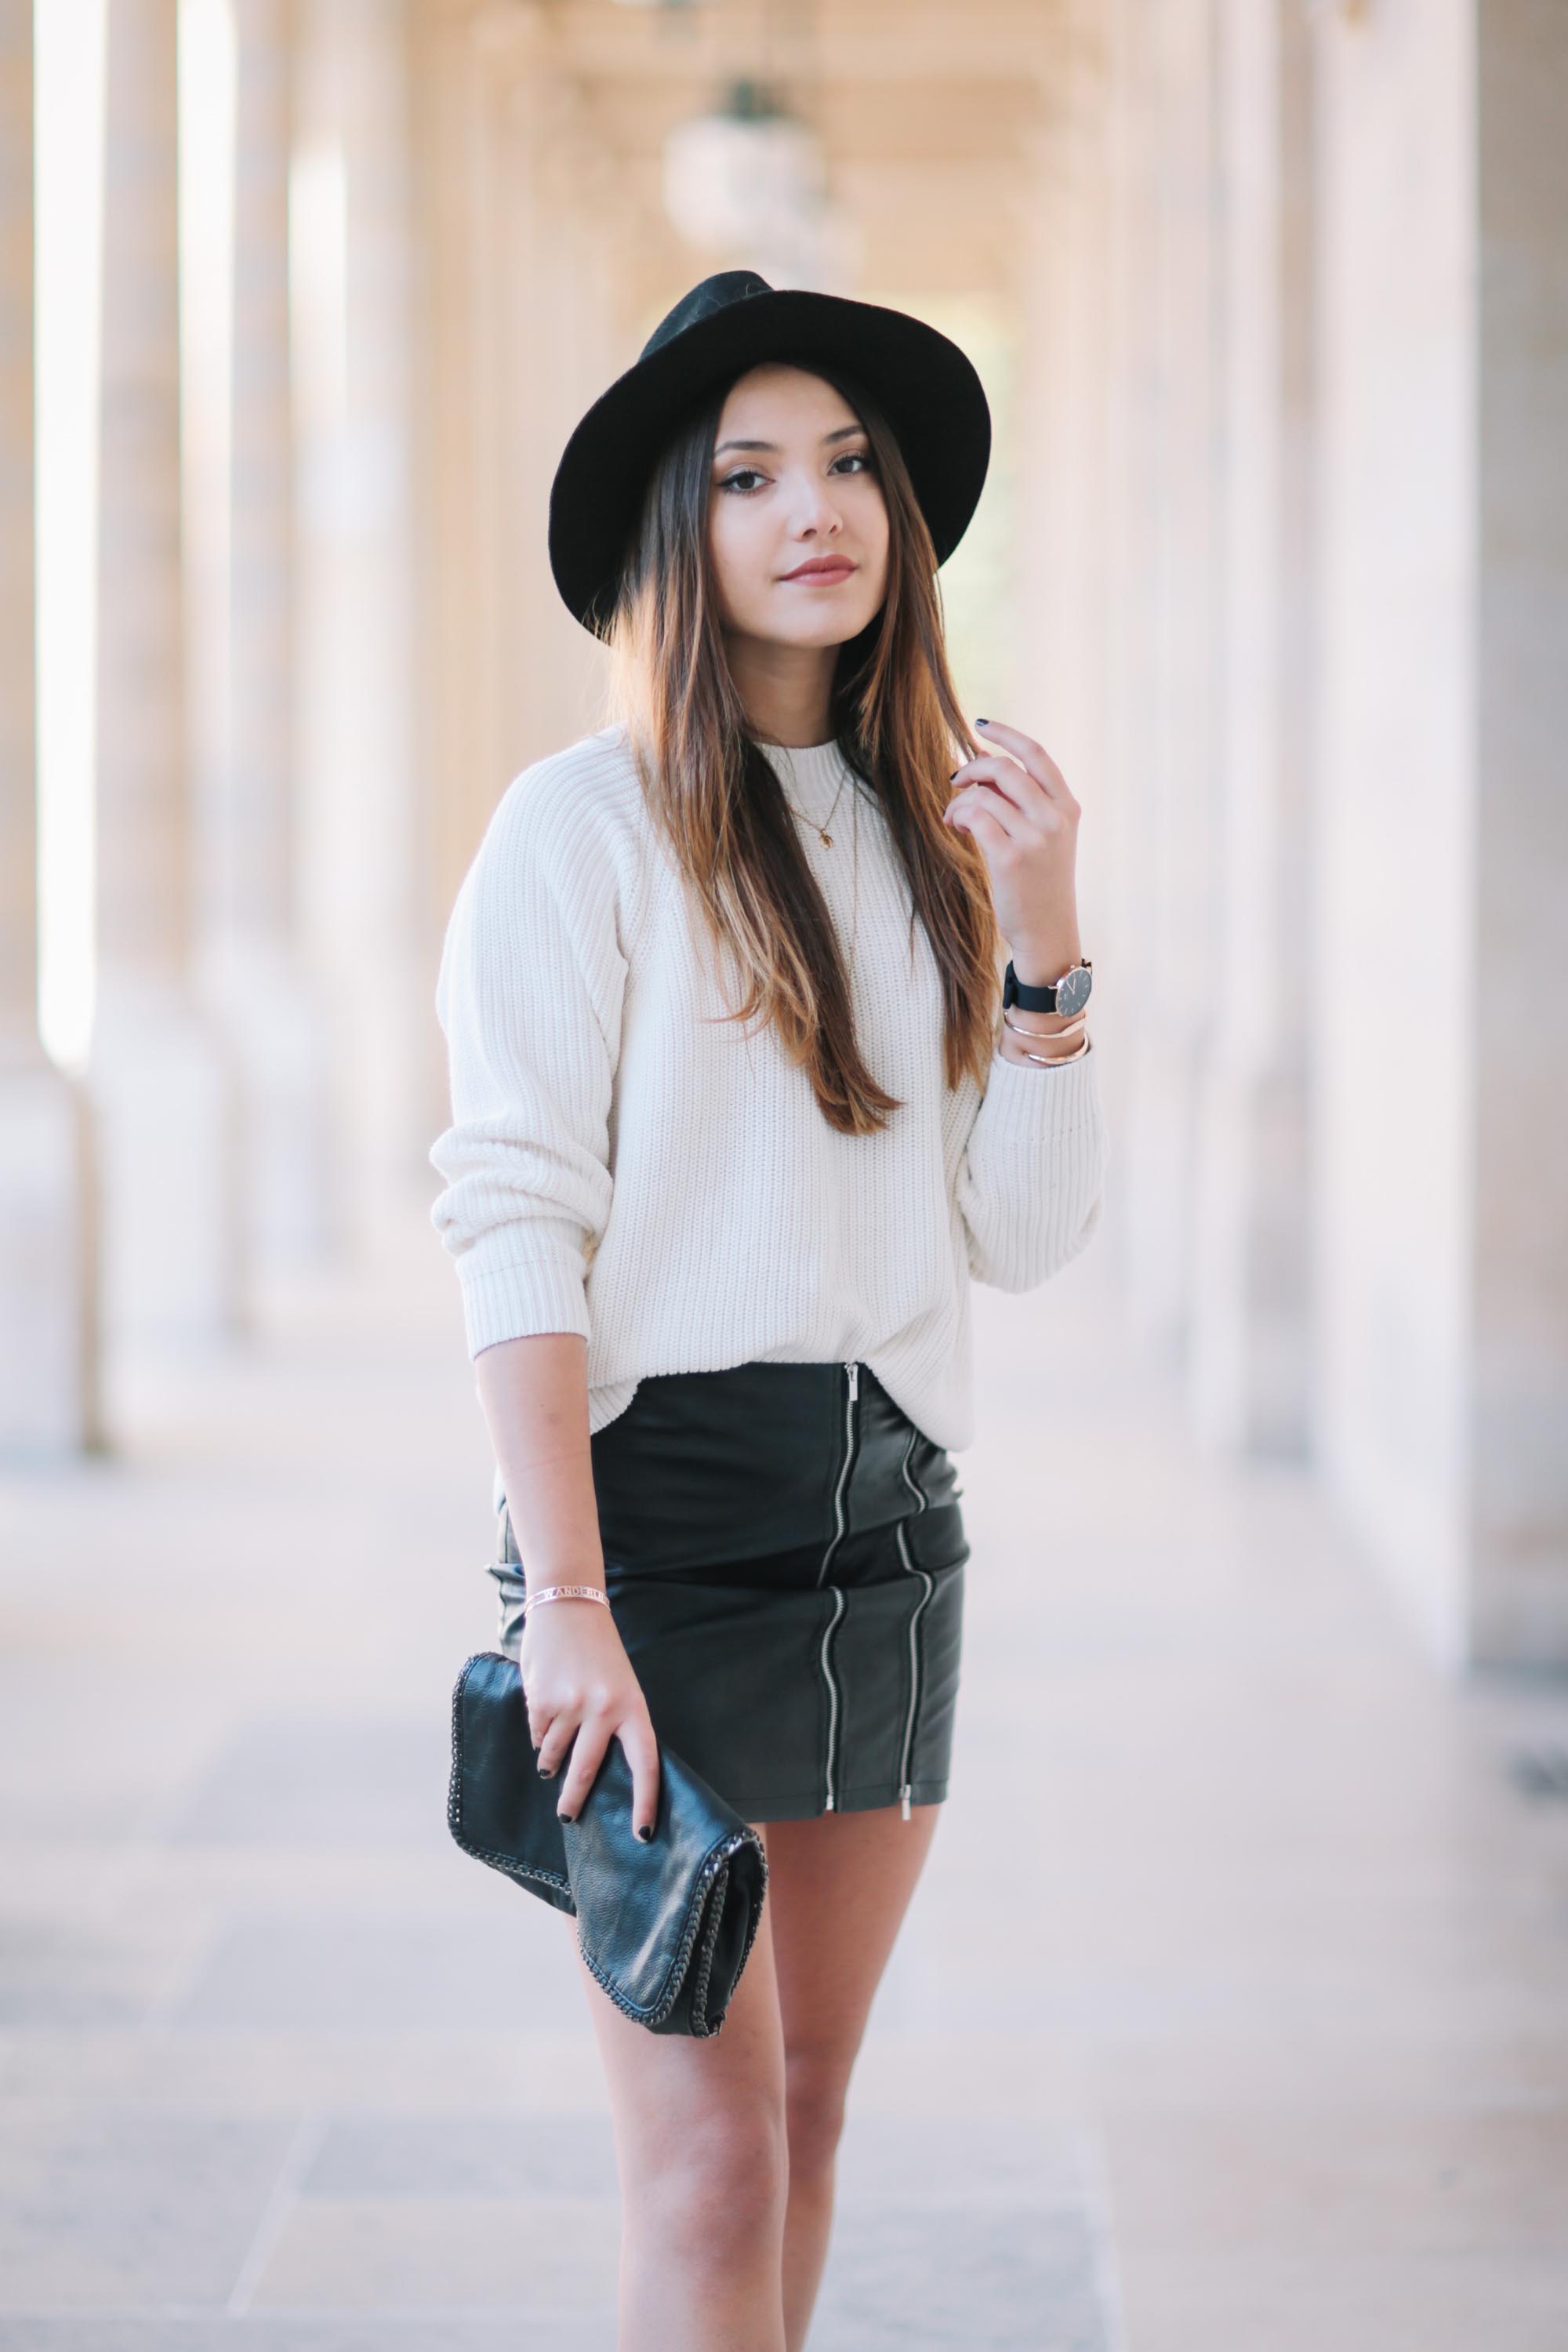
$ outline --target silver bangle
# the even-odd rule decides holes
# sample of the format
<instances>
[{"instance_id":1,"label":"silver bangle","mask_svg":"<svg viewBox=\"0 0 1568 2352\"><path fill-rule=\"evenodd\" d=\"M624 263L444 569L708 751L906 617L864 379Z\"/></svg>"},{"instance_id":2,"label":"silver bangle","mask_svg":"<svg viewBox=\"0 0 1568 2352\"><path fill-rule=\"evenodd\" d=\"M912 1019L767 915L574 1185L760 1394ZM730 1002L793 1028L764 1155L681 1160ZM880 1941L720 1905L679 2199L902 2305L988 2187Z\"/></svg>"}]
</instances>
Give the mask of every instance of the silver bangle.
<instances>
[{"instance_id":1,"label":"silver bangle","mask_svg":"<svg viewBox=\"0 0 1568 2352\"><path fill-rule=\"evenodd\" d=\"M609 1607L608 1591L588 1584L560 1584L543 1587L525 1594L522 1605L525 1614L536 1603L564 1599L587 1599Z\"/></svg>"}]
</instances>

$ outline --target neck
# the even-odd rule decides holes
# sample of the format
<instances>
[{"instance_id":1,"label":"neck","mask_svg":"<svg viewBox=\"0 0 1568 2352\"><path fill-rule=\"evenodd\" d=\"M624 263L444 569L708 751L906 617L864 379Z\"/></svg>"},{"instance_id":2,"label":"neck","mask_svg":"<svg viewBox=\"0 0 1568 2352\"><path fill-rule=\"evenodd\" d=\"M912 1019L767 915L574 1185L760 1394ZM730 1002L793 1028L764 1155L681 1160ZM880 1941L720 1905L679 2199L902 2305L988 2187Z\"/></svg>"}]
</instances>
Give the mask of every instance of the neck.
<instances>
[{"instance_id":1,"label":"neck","mask_svg":"<svg viewBox=\"0 0 1568 2352\"><path fill-rule=\"evenodd\" d=\"M831 693L838 646L803 646L728 633L724 640L731 673L751 726L759 738L793 748L814 746L825 742L831 734Z\"/></svg>"}]
</instances>

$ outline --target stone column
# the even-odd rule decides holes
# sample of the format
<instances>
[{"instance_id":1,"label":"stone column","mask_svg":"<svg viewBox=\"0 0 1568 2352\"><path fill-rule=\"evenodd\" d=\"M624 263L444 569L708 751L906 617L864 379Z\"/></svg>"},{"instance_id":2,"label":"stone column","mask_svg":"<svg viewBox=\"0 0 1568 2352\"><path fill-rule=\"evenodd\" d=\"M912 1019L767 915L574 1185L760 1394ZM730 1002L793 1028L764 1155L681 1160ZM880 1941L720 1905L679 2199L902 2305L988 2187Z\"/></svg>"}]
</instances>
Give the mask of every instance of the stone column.
<instances>
[{"instance_id":1,"label":"stone column","mask_svg":"<svg viewBox=\"0 0 1568 2352\"><path fill-rule=\"evenodd\" d=\"M1568 794L1564 791L1564 745L1568 743L1568 499L1563 438L1568 399L1568 15L1552 0L1484 0L1479 8L1479 305L1475 322L1479 422L1476 768L1472 898L1474 1076L1468 1154L1473 1351L1467 1391L1473 1454L1467 1530L1470 1559L1469 1651L1477 1659L1568 1664Z\"/></svg>"},{"instance_id":2,"label":"stone column","mask_svg":"<svg viewBox=\"0 0 1568 2352\"><path fill-rule=\"evenodd\" d=\"M646 238L626 232L639 201L587 114L579 80L562 62L570 35L538 10L423 11L414 19L413 137L421 291L414 385L423 492L418 531L426 754L419 783L418 835L426 847L417 902L424 990L420 1034L426 1144L448 1119L447 1054L433 1011L434 970L452 899L494 805L513 774L590 726L605 656L563 607L548 570L546 525L550 478L575 419L637 350L640 288L627 284Z\"/></svg>"},{"instance_id":3,"label":"stone column","mask_svg":"<svg viewBox=\"0 0 1568 2352\"><path fill-rule=\"evenodd\" d=\"M1108 793L1107 902L1117 971L1113 990L1127 1011L1119 1128L1125 1291L1133 1327L1168 1364L1189 1363L1194 1308L1197 1099L1218 986L1214 763L1218 648L1215 625L1215 509L1212 0L1118 0L1105 18L1109 160L1107 283L1106 761Z\"/></svg>"},{"instance_id":4,"label":"stone column","mask_svg":"<svg viewBox=\"0 0 1568 2352\"><path fill-rule=\"evenodd\" d=\"M1079 898L1085 951L1096 964L1092 1029L1108 1093L1108 1115L1120 1124L1129 1005L1113 935L1112 786L1108 773L1106 670L1107 467L1107 81L1106 29L1099 0L1072 0L1057 24L1057 51L1038 85L1039 123L1024 148L1028 193L1021 282L1021 414L1016 436L1018 484L1013 667L1020 681L1020 708L1037 710L1037 727L1085 810L1079 853ZM1120 1173L1106 1212L1105 1248L1120 1255L1124 1238Z\"/></svg>"},{"instance_id":5,"label":"stone column","mask_svg":"<svg viewBox=\"0 0 1568 2352\"><path fill-rule=\"evenodd\" d=\"M422 19L418 118L427 331L421 338L421 402L432 481L430 610L437 615L436 736L440 761L438 887L441 917L504 783L522 766L581 733L602 673L603 655L563 608L547 567L548 490L561 451L580 414L636 352L647 289L634 278L644 241L626 227L639 200L589 116L579 79L563 60L563 32L537 11Z\"/></svg>"},{"instance_id":6,"label":"stone column","mask_svg":"<svg viewBox=\"0 0 1568 2352\"><path fill-rule=\"evenodd\" d=\"M193 844L188 778L181 518L176 130L176 0L109 0L106 69L98 692L98 1001L89 1076L100 1133L106 1331L110 1338L212 1340L232 1328L236 1297L235 1105L232 1083L212 1028L193 996Z\"/></svg>"},{"instance_id":7,"label":"stone column","mask_svg":"<svg viewBox=\"0 0 1568 2352\"><path fill-rule=\"evenodd\" d=\"M1310 294L1306 40L1293 0L1120 0L1078 12L1065 64L1048 85L1028 382L1042 388L1032 541L1041 553L1023 602L1092 788L1096 856L1085 861L1084 910L1105 941L1100 1014L1120 1140L1113 1220L1132 1321L1159 1356L1183 1371L1194 1431L1221 1450L1303 1453L1309 1441L1311 1318L1305 990L1309 866Z\"/></svg>"},{"instance_id":8,"label":"stone column","mask_svg":"<svg viewBox=\"0 0 1568 2352\"><path fill-rule=\"evenodd\" d=\"M536 18L520 12L504 21L510 42L500 55L468 16L425 11L418 25L416 148L425 331L420 339L420 390L427 485L426 592L431 758L426 782L433 845L426 914L432 933L440 926L500 790L521 763L509 712L511 673L530 656L510 620L506 592L510 524L507 467L520 423L501 366L504 287L525 273L502 200L507 78L513 66L511 41L534 48L541 36Z\"/></svg>"},{"instance_id":9,"label":"stone column","mask_svg":"<svg viewBox=\"0 0 1568 2352\"><path fill-rule=\"evenodd\" d=\"M4 0L0 7L0 889L5 893L0 928L0 1037L8 1070L42 1055L37 1037L37 775L35 691L36 581L34 384L33 63L31 0Z\"/></svg>"},{"instance_id":10,"label":"stone column","mask_svg":"<svg viewBox=\"0 0 1568 2352\"><path fill-rule=\"evenodd\" d=\"M1304 1455L1310 1438L1311 1241L1307 987L1313 835L1310 820L1311 301L1309 40L1298 0L1223 0L1218 12L1219 302L1223 470L1219 496L1219 620L1223 646L1215 762L1216 786L1215 996L1198 1104L1191 1398L1199 1435L1220 1450Z\"/></svg>"},{"instance_id":11,"label":"stone column","mask_svg":"<svg viewBox=\"0 0 1568 2352\"><path fill-rule=\"evenodd\" d=\"M1563 1665L1568 1659L1568 804L1562 784L1568 729L1568 519L1561 436L1568 402L1567 15L1549 0L1432 0L1427 7L1325 14L1316 38L1322 124L1320 351L1323 392L1322 715L1316 769L1324 844L1317 937L1322 1333L1319 1411L1325 1470L1343 1509L1444 1659Z\"/></svg>"},{"instance_id":12,"label":"stone column","mask_svg":"<svg viewBox=\"0 0 1568 2352\"><path fill-rule=\"evenodd\" d=\"M504 230L497 256L504 268L495 298L503 306L502 354L510 427L507 480L513 524L509 549L514 631L528 651L510 670L510 737L531 761L580 734L601 681L603 652L564 609L549 572L546 541L549 488L562 449L584 409L634 357L642 338L630 331L646 290L634 281L636 249L620 230L631 195L617 177L614 157L588 117L577 79L542 58L510 81L505 120ZM547 340L551 364L539 364Z\"/></svg>"},{"instance_id":13,"label":"stone column","mask_svg":"<svg viewBox=\"0 0 1568 2352\"><path fill-rule=\"evenodd\" d=\"M80 1091L46 1054L39 1038L35 579L33 0L0 0L0 1454L13 1458L58 1455L99 1442L89 1125Z\"/></svg>"},{"instance_id":14,"label":"stone column","mask_svg":"<svg viewBox=\"0 0 1568 2352\"><path fill-rule=\"evenodd\" d=\"M335 1230L346 1240L363 1244L427 1198L433 967L421 894L427 860L427 818L420 788L426 719L419 662L413 348L416 297L410 170L409 24L404 0L302 0L300 17L300 313L306 397L300 440L300 719L304 923L331 1020L335 1085L332 1164Z\"/></svg>"},{"instance_id":15,"label":"stone column","mask_svg":"<svg viewBox=\"0 0 1568 2352\"><path fill-rule=\"evenodd\" d=\"M328 1238L327 1151L330 1068L321 1011L302 956L294 684L294 465L289 301L289 177L292 114L292 0L235 0L236 107L226 675L228 709L209 820L209 887L202 953L205 996L217 1010L238 1067L242 1104L241 1213L247 1268L284 1267L321 1256Z\"/></svg>"}]
</instances>

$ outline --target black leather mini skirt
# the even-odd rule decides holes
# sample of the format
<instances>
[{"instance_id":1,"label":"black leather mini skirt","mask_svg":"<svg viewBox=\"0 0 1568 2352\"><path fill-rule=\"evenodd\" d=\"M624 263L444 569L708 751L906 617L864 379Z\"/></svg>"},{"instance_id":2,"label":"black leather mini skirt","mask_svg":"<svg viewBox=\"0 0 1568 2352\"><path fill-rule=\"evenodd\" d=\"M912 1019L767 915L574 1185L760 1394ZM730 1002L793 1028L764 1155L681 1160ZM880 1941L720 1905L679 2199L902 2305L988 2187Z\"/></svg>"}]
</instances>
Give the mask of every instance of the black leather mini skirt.
<instances>
[{"instance_id":1,"label":"black leather mini skirt","mask_svg":"<svg viewBox=\"0 0 1568 2352\"><path fill-rule=\"evenodd\" d=\"M628 1407L590 1440L598 1516L611 1610L647 1700L654 1731L751 1822L824 1813L935 1802L946 1798L959 1675L966 1542L953 1464L903 1412L866 1362L751 1362L725 1370L643 1377ZM500 1648L517 1657L522 1631L523 1567L502 1496L494 1577L500 1591Z\"/></svg>"}]
</instances>

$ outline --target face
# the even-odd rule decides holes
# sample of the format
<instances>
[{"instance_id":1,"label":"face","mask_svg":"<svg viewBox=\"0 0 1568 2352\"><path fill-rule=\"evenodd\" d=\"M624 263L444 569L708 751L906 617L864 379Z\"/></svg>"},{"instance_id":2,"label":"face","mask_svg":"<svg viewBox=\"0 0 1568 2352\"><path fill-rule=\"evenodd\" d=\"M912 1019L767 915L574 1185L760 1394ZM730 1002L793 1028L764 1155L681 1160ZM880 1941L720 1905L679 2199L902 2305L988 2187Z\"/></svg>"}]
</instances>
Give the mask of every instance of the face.
<instances>
[{"instance_id":1,"label":"face","mask_svg":"<svg viewBox=\"0 0 1568 2352\"><path fill-rule=\"evenodd\" d=\"M724 629L731 635L804 648L835 646L856 635L878 613L885 594L889 535L887 512L867 435L843 397L820 377L789 364L769 363L752 370L730 390L715 436L707 540Z\"/></svg>"}]
</instances>

